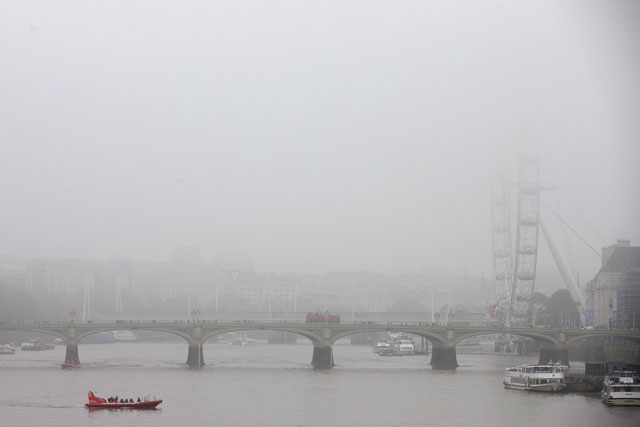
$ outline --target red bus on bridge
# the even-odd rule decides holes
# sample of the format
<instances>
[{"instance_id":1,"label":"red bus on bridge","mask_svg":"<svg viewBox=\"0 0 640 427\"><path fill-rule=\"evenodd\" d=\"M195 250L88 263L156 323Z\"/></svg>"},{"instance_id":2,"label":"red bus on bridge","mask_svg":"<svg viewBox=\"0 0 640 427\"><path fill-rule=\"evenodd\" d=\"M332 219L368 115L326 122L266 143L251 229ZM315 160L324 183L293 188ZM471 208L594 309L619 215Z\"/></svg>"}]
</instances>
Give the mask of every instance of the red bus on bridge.
<instances>
[{"instance_id":1,"label":"red bus on bridge","mask_svg":"<svg viewBox=\"0 0 640 427\"><path fill-rule=\"evenodd\" d=\"M329 314L328 312L323 313L317 312L308 312L306 318L306 323L340 323L340 315Z\"/></svg>"}]
</instances>

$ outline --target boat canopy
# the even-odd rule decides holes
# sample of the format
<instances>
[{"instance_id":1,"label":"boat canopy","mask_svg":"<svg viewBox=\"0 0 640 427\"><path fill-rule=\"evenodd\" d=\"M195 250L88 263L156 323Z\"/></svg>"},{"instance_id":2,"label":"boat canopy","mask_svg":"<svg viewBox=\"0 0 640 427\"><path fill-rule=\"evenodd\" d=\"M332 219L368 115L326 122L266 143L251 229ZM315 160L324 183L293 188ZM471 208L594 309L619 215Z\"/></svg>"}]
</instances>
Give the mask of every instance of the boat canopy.
<instances>
[{"instance_id":1,"label":"boat canopy","mask_svg":"<svg viewBox=\"0 0 640 427\"><path fill-rule=\"evenodd\" d=\"M107 400L103 398L96 397L92 391L89 391L88 394L89 403L107 403Z\"/></svg>"}]
</instances>

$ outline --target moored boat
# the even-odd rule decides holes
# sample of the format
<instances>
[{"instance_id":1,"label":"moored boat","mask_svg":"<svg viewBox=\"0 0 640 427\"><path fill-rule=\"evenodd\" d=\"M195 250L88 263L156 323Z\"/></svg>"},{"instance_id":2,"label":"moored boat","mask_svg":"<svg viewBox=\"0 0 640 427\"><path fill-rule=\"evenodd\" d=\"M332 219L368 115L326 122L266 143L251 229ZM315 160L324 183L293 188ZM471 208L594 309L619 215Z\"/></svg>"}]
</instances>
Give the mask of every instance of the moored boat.
<instances>
[{"instance_id":1,"label":"moored boat","mask_svg":"<svg viewBox=\"0 0 640 427\"><path fill-rule=\"evenodd\" d=\"M386 342L378 342L373 348L373 352L379 354L386 353L390 351L392 351L392 347L390 343Z\"/></svg>"},{"instance_id":2,"label":"moored boat","mask_svg":"<svg viewBox=\"0 0 640 427\"><path fill-rule=\"evenodd\" d=\"M615 372L614 375L606 376L603 382L603 388L601 392L603 403L614 406L640 406L640 378L637 372L631 371L622 371L620 372Z\"/></svg>"},{"instance_id":3,"label":"moored boat","mask_svg":"<svg viewBox=\"0 0 640 427\"><path fill-rule=\"evenodd\" d=\"M117 331L112 331L112 335L115 341L118 342L122 342L120 341L127 342L136 341L137 337L134 331L128 330L115 330Z\"/></svg>"},{"instance_id":4,"label":"moored boat","mask_svg":"<svg viewBox=\"0 0 640 427\"><path fill-rule=\"evenodd\" d=\"M21 344L21 351L36 351L51 350L55 348L54 344L50 344L44 343L43 339L33 339L28 342Z\"/></svg>"},{"instance_id":5,"label":"moored boat","mask_svg":"<svg viewBox=\"0 0 640 427\"><path fill-rule=\"evenodd\" d=\"M89 408L110 409L155 409L163 401L160 399L153 399L153 400L146 398L142 400L123 403L119 401L110 402L106 399L95 396L93 392L89 391L88 396L89 402L84 405Z\"/></svg>"},{"instance_id":6,"label":"moored boat","mask_svg":"<svg viewBox=\"0 0 640 427\"><path fill-rule=\"evenodd\" d=\"M9 344L0 344L0 354L14 354L15 352L15 347L12 342Z\"/></svg>"},{"instance_id":7,"label":"moored boat","mask_svg":"<svg viewBox=\"0 0 640 427\"><path fill-rule=\"evenodd\" d=\"M565 366L551 364L547 365L521 365L517 367L506 368L505 373L504 386L507 388L531 391L556 392L564 390L566 386L564 379L564 372Z\"/></svg>"},{"instance_id":8,"label":"moored boat","mask_svg":"<svg viewBox=\"0 0 640 427\"><path fill-rule=\"evenodd\" d=\"M246 336L240 337L233 337L229 343L230 346L251 346L255 345L255 341L251 338L250 338L245 335Z\"/></svg>"}]
</instances>

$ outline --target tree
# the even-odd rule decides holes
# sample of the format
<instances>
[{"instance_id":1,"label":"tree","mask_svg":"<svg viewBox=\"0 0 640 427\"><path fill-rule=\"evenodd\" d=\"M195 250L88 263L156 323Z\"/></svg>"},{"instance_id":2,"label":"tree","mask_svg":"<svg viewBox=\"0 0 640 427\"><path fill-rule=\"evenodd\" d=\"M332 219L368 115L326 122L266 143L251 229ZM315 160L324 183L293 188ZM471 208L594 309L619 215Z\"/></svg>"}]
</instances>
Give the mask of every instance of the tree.
<instances>
[{"instance_id":1,"label":"tree","mask_svg":"<svg viewBox=\"0 0 640 427\"><path fill-rule=\"evenodd\" d=\"M565 311L577 311L576 307L570 295L568 290L562 289L553 293L549 300L547 307L547 312L550 317L550 325L555 327L560 326L560 312Z\"/></svg>"}]
</instances>

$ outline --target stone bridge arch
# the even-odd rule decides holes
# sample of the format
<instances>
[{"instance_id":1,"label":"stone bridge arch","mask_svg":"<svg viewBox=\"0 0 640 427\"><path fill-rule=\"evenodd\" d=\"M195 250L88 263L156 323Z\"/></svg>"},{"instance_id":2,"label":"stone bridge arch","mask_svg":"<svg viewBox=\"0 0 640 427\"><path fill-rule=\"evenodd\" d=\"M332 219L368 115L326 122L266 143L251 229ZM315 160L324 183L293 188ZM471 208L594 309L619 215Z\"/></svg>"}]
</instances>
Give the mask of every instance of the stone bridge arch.
<instances>
[{"instance_id":1,"label":"stone bridge arch","mask_svg":"<svg viewBox=\"0 0 640 427\"><path fill-rule=\"evenodd\" d=\"M203 327L202 343L215 336L227 333L241 332L246 331L279 331L291 333L305 337L315 344L322 341L322 335L310 332L304 331L298 328L288 327L284 324L281 326L251 326L251 324L241 324L231 327L225 327L213 328Z\"/></svg>"},{"instance_id":2,"label":"stone bridge arch","mask_svg":"<svg viewBox=\"0 0 640 427\"><path fill-rule=\"evenodd\" d=\"M559 341L548 334L525 331L519 331L510 334L516 336L521 336L527 338L531 338L537 341L542 341L546 343L550 344L554 346L558 346ZM481 336L492 335L496 335L496 332L478 331L468 331L466 332L461 332L457 333L454 341L455 345L459 344L462 340L474 337Z\"/></svg>"},{"instance_id":3,"label":"stone bridge arch","mask_svg":"<svg viewBox=\"0 0 640 427\"><path fill-rule=\"evenodd\" d=\"M437 369L441 368L448 369L453 367L450 361L451 357L447 352L448 332L446 328L442 328L431 331L419 326L399 325L367 325L362 327L350 328L342 330L337 330L332 337L331 346L339 339L358 333L377 332L397 332L415 335L428 340L432 343L431 365ZM457 366L455 359L455 348L453 356L455 366ZM333 353L331 349L331 360L333 364Z\"/></svg>"},{"instance_id":4,"label":"stone bridge arch","mask_svg":"<svg viewBox=\"0 0 640 427\"><path fill-rule=\"evenodd\" d=\"M65 329L67 333L65 338L66 348L65 363L70 364L79 363L78 343L84 338L98 333L123 330L141 330L168 333L185 339L190 346L190 351L189 356L191 353L191 344L193 340L192 330L192 326L181 326L177 328L172 326L164 327L162 325L148 324L108 324L104 325L84 324L77 325L75 324L68 324Z\"/></svg>"},{"instance_id":5,"label":"stone bridge arch","mask_svg":"<svg viewBox=\"0 0 640 427\"><path fill-rule=\"evenodd\" d=\"M84 330L80 329L76 334L77 341L80 341L84 338L99 333L126 330L133 330L131 331L139 330L160 332L167 333L183 338L190 343L192 339L192 335L187 331L157 327L149 325L139 327L133 326L118 326L98 327L92 328L89 330Z\"/></svg>"},{"instance_id":6,"label":"stone bridge arch","mask_svg":"<svg viewBox=\"0 0 640 427\"><path fill-rule=\"evenodd\" d=\"M190 342L189 353L187 362L191 367L200 368L204 365L204 358L202 346L206 341L212 337L226 333L249 331L279 331L291 333L302 336L310 340L314 346L314 354L312 360L312 364L316 365L318 348L323 348L323 342L324 338L321 332L322 327L310 328L303 328L297 327L291 324L273 324L263 325L248 323L239 323L234 325L214 326L207 324L196 324L200 329L200 336L195 338Z\"/></svg>"},{"instance_id":7,"label":"stone bridge arch","mask_svg":"<svg viewBox=\"0 0 640 427\"><path fill-rule=\"evenodd\" d=\"M625 339L635 343L640 344L640 339L637 334L626 334L625 332L612 334L612 330L602 330L602 332L598 333L599 330L589 330L582 333L571 333L567 340L567 344L569 344L582 339L589 338L593 338L612 337Z\"/></svg>"},{"instance_id":8,"label":"stone bridge arch","mask_svg":"<svg viewBox=\"0 0 640 427\"><path fill-rule=\"evenodd\" d=\"M62 339L66 342L67 338L66 328L54 329L43 329L36 326L32 327L27 327L21 326L19 330L17 329L11 329L7 332L31 332L51 336Z\"/></svg>"},{"instance_id":9,"label":"stone bridge arch","mask_svg":"<svg viewBox=\"0 0 640 427\"><path fill-rule=\"evenodd\" d=\"M427 339L433 343L442 344L446 344L446 335L437 331L431 332L426 332L422 329L413 329L409 327L398 327L394 328L387 325L382 325L379 327L370 327L359 329L351 329L339 332L334 334L332 343L334 343L338 340L355 334L373 332L399 332L412 334Z\"/></svg>"}]
</instances>

